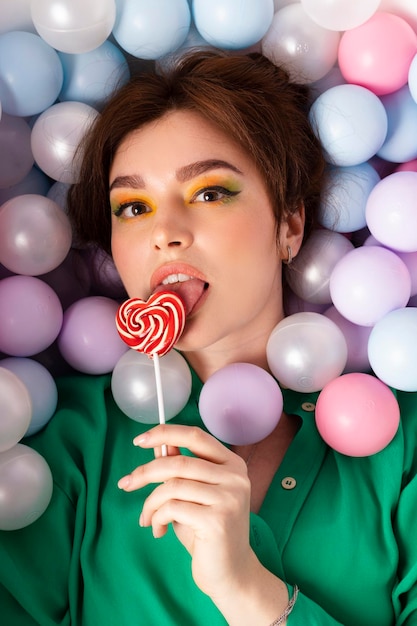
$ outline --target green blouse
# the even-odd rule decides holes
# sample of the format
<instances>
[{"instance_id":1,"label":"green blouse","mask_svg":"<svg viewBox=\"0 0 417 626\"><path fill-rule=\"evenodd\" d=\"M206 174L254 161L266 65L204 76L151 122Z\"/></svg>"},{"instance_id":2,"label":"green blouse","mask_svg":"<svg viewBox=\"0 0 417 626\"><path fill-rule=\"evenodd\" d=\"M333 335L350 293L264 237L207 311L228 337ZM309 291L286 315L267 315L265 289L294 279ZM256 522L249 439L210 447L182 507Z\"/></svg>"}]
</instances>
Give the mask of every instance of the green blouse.
<instances>
[{"instance_id":1,"label":"green blouse","mask_svg":"<svg viewBox=\"0 0 417 626\"><path fill-rule=\"evenodd\" d=\"M132 446L133 436L150 427L129 419L116 406L110 390L110 377L79 376L59 380L59 408L45 430L26 441L47 459L54 477L54 494L47 511L36 522L21 530L0 532L0 622L5 626L59 625L92 626L215 626L227 623L210 600L193 584L189 556L171 529L164 538L154 539L151 530L137 525L142 503L152 487L128 494L117 488L119 478L153 457L153 451ZM301 590L288 626L408 626L417 625L417 394L397 393L403 417L396 437L387 448L372 457L352 458L337 453L324 444L316 429L314 418L315 396L284 391L285 411L302 417L302 425L275 476L259 514L251 514L251 544L262 562L291 586L296 583ZM175 421L201 425L197 405L201 384L194 376L192 394L187 405Z\"/></svg>"}]
</instances>

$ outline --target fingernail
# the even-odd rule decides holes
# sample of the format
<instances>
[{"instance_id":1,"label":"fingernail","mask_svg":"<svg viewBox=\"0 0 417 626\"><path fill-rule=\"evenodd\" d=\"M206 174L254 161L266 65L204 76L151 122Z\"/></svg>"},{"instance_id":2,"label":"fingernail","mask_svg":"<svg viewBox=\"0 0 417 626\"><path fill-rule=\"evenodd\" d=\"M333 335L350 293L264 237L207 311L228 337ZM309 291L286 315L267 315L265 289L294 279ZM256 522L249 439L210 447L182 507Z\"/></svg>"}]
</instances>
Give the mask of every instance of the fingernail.
<instances>
[{"instance_id":1,"label":"fingernail","mask_svg":"<svg viewBox=\"0 0 417 626\"><path fill-rule=\"evenodd\" d=\"M126 477L122 477L118 482L117 485L119 489L125 489L130 485L131 481L131 477L129 476L124 476Z\"/></svg>"},{"instance_id":2,"label":"fingernail","mask_svg":"<svg viewBox=\"0 0 417 626\"><path fill-rule=\"evenodd\" d=\"M149 434L146 432L134 438L133 443L136 446L140 446L144 444L147 440L149 438Z\"/></svg>"}]
</instances>

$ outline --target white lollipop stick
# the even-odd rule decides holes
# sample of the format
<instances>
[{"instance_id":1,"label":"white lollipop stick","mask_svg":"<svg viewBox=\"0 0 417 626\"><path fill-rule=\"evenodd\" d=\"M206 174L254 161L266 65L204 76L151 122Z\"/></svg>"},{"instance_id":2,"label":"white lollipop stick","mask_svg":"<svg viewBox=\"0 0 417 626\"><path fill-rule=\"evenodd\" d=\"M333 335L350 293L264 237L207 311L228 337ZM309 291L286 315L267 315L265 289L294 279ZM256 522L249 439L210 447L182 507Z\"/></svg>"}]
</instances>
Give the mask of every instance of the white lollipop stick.
<instances>
[{"instance_id":1,"label":"white lollipop stick","mask_svg":"<svg viewBox=\"0 0 417 626\"><path fill-rule=\"evenodd\" d=\"M160 424L166 424L165 415L164 400L163 395L161 375L160 368L159 356L156 351L153 355L154 369L156 386L159 421ZM163 443L161 450L162 456L167 456L167 446Z\"/></svg>"}]
</instances>

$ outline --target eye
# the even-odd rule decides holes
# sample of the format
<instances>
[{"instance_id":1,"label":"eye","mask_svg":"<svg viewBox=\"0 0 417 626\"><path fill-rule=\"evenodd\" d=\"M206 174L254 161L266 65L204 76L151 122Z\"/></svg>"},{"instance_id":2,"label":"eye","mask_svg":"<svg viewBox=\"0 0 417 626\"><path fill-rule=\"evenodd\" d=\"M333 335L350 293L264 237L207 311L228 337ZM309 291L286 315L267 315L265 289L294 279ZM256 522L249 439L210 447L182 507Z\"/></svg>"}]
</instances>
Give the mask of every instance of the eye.
<instances>
[{"instance_id":1,"label":"eye","mask_svg":"<svg viewBox=\"0 0 417 626\"><path fill-rule=\"evenodd\" d=\"M127 202L119 205L112 213L117 217L132 218L143 215L148 213L152 210L146 203L138 201L131 202Z\"/></svg>"},{"instance_id":2,"label":"eye","mask_svg":"<svg viewBox=\"0 0 417 626\"><path fill-rule=\"evenodd\" d=\"M214 186L210 187L207 187L198 191L195 195L193 201L196 202L210 202L220 202L225 201L230 198L237 195L240 191L234 191L222 186Z\"/></svg>"}]
</instances>

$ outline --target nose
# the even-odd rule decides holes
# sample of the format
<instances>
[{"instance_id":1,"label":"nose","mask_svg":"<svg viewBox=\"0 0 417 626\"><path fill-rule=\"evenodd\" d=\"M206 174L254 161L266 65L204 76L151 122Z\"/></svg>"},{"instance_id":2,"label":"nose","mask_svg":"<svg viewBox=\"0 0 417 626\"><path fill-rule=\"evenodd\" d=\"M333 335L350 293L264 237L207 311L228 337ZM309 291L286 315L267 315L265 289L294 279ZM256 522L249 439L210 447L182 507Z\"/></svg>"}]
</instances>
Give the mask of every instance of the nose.
<instances>
[{"instance_id":1,"label":"nose","mask_svg":"<svg viewBox=\"0 0 417 626\"><path fill-rule=\"evenodd\" d=\"M154 219L154 225L152 235L151 244L155 250L164 250L177 247L186 249L192 244L193 236L191 229L191 225L188 218L181 210L165 209L159 208L157 214Z\"/></svg>"}]
</instances>

